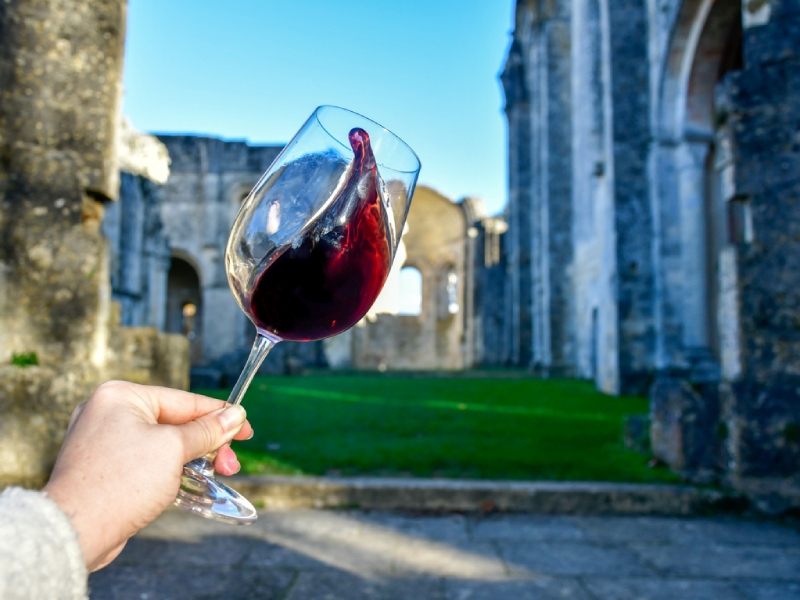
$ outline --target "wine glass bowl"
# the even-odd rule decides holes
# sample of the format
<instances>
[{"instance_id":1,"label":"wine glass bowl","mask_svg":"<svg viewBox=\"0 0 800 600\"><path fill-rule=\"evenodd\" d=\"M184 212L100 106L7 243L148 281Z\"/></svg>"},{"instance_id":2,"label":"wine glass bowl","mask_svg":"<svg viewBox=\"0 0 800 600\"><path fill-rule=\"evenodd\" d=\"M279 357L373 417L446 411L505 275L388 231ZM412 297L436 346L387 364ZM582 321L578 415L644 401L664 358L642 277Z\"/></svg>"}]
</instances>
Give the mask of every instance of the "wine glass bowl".
<instances>
[{"instance_id":1,"label":"wine glass bowl","mask_svg":"<svg viewBox=\"0 0 800 600\"><path fill-rule=\"evenodd\" d=\"M225 257L229 284L237 303L256 327L256 339L247 362L227 402L237 405L268 351L281 340L312 341L335 335L355 325L371 307L387 279L405 222L420 166L417 156L402 140L380 125L352 111L332 106L319 106L260 179L241 206L229 236ZM202 516L227 522L246 524L257 519L256 511L244 497L213 478L213 454L186 464L176 504Z\"/></svg>"},{"instance_id":2,"label":"wine glass bowl","mask_svg":"<svg viewBox=\"0 0 800 600\"><path fill-rule=\"evenodd\" d=\"M311 341L340 333L355 324L371 306L384 282L395 253L420 164L411 150L387 129L355 113L333 107L319 107L247 196L234 224L226 250L226 267L231 287L239 305L259 330L285 340Z\"/></svg>"}]
</instances>

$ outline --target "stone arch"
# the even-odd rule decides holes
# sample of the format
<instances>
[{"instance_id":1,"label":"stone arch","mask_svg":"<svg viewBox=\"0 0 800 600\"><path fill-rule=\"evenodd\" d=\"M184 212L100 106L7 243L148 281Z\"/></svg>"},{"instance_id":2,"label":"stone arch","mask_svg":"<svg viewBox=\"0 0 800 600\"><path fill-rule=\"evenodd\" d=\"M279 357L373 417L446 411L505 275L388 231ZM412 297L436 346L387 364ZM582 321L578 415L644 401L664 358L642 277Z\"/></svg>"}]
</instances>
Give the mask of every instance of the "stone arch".
<instances>
[{"instance_id":1,"label":"stone arch","mask_svg":"<svg viewBox=\"0 0 800 600\"><path fill-rule=\"evenodd\" d=\"M190 348L190 363L195 366L203 361L203 303L201 282L198 270L188 261L178 256L173 255L168 273L167 286L166 328L169 333L177 333L185 335L189 338Z\"/></svg>"},{"instance_id":2,"label":"stone arch","mask_svg":"<svg viewBox=\"0 0 800 600\"><path fill-rule=\"evenodd\" d=\"M170 250L170 259L179 259L187 263L196 273L199 280L201 289L206 284L205 280L204 271L201 262L197 259L193 253L178 247L172 247Z\"/></svg>"},{"instance_id":3,"label":"stone arch","mask_svg":"<svg viewBox=\"0 0 800 600\"><path fill-rule=\"evenodd\" d=\"M665 298L664 314L672 313L679 338L666 342L666 361L692 364L694 360L704 359L717 345L716 313L717 283L716 265L721 243L719 199L712 181L715 160L715 96L718 84L726 73L741 67L741 2L737 0L684 0L678 11L665 56L658 105L659 164L658 207L664 217L662 247L670 249L679 248L679 254L672 250L664 253L663 275Z\"/></svg>"},{"instance_id":4,"label":"stone arch","mask_svg":"<svg viewBox=\"0 0 800 600\"><path fill-rule=\"evenodd\" d=\"M738 37L741 45L741 0L684 0L679 9L666 54L660 93L660 135L678 141L684 136L687 126L710 125L712 115L708 108L713 105L714 89L724 72L741 66L741 61L732 60L731 42ZM697 118L702 114L707 115L705 120Z\"/></svg>"},{"instance_id":5,"label":"stone arch","mask_svg":"<svg viewBox=\"0 0 800 600\"><path fill-rule=\"evenodd\" d=\"M244 200L253 189L255 182L249 181L237 181L229 186L228 192L226 196L229 200L236 208L238 210Z\"/></svg>"}]
</instances>

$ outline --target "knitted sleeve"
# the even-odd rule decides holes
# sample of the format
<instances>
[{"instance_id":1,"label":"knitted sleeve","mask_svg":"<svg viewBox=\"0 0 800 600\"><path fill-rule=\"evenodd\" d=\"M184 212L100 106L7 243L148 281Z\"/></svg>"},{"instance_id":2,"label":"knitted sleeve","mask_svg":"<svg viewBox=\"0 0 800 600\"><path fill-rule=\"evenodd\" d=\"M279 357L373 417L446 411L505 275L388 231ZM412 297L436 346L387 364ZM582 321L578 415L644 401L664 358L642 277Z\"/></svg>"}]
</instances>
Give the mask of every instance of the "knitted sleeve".
<instances>
[{"instance_id":1,"label":"knitted sleeve","mask_svg":"<svg viewBox=\"0 0 800 600\"><path fill-rule=\"evenodd\" d=\"M41 492L13 488L9 488L0 494L0 598L7 600L58 599L70 600L87 598L87 573L77 535L68 518L53 501Z\"/></svg>"}]
</instances>

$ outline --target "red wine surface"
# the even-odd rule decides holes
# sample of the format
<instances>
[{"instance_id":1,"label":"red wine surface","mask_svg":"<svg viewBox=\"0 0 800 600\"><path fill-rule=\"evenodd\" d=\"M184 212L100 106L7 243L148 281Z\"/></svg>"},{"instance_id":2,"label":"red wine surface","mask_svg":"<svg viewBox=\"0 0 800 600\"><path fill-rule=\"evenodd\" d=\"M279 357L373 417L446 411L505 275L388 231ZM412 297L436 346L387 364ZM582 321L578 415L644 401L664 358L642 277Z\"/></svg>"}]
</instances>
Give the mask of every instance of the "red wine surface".
<instances>
[{"instance_id":1,"label":"red wine surface","mask_svg":"<svg viewBox=\"0 0 800 600\"><path fill-rule=\"evenodd\" d=\"M349 135L351 146L355 155L336 196L315 223L305 229L302 238L284 250L257 278L250 297L250 311L256 326L285 340L312 341L338 334L356 324L367 312L378 296L388 275L392 259L386 211L379 193L380 181L368 134L360 128L354 128Z\"/></svg>"}]
</instances>

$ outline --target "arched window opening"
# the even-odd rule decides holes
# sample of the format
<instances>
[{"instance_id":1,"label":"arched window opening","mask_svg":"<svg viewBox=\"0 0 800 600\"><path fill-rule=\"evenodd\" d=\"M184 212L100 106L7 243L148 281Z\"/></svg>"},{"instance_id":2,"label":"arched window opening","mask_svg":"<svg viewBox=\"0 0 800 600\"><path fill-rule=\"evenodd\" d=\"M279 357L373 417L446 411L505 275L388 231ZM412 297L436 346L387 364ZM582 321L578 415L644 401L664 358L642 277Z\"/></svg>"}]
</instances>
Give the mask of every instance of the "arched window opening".
<instances>
[{"instance_id":1,"label":"arched window opening","mask_svg":"<svg viewBox=\"0 0 800 600\"><path fill-rule=\"evenodd\" d=\"M441 320L448 318L459 312L460 308L458 301L458 289L459 277L454 267L450 267L445 269L439 282L438 291L438 318Z\"/></svg>"},{"instance_id":2,"label":"arched window opening","mask_svg":"<svg viewBox=\"0 0 800 600\"><path fill-rule=\"evenodd\" d=\"M447 282L446 286L448 306L448 314L455 314L459 312L458 295L457 293L458 289L458 276L453 268L447 273Z\"/></svg>"},{"instance_id":3,"label":"arched window opening","mask_svg":"<svg viewBox=\"0 0 800 600\"><path fill-rule=\"evenodd\" d=\"M422 276L419 270L413 267L410 266L402 268L399 275L399 287L400 293L398 315L417 316L422 314Z\"/></svg>"}]
</instances>

